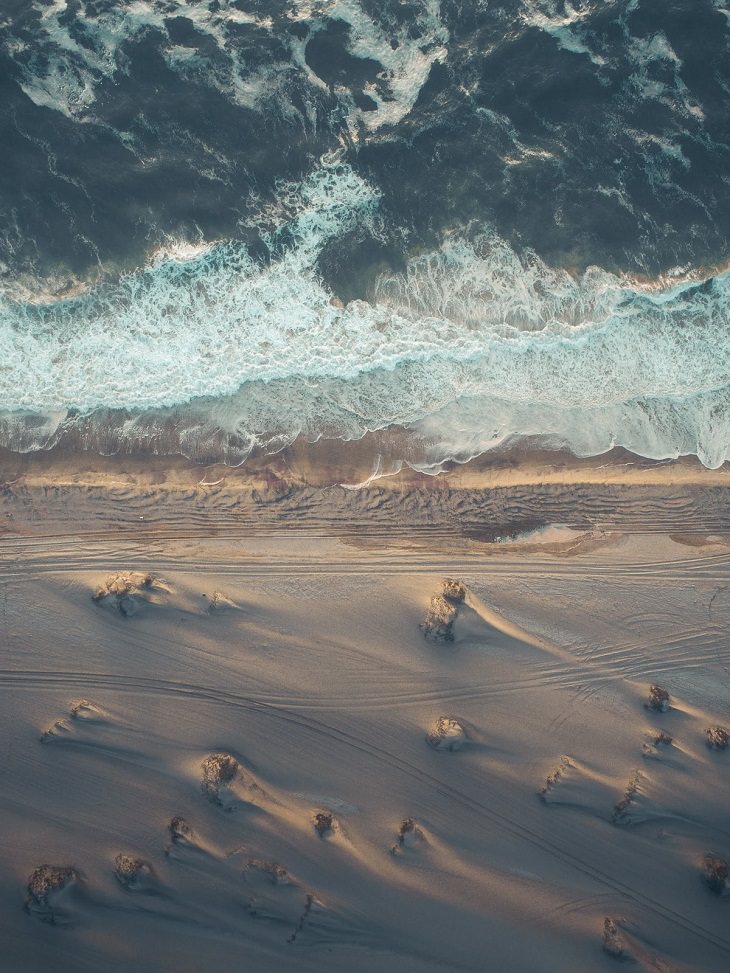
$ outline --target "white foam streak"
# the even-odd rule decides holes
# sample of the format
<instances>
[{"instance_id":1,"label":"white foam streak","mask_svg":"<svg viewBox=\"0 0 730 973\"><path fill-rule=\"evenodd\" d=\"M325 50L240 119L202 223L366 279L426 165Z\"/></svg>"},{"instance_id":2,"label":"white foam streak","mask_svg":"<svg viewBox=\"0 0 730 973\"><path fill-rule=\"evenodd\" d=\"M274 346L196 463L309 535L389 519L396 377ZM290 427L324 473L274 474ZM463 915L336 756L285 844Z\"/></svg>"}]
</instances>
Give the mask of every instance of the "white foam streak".
<instances>
[{"instance_id":1,"label":"white foam streak","mask_svg":"<svg viewBox=\"0 0 730 973\"><path fill-rule=\"evenodd\" d=\"M182 450L190 438L235 441L238 459L256 444L277 449L297 436L353 438L395 423L411 430L414 446L407 460L430 468L448 457L465 459L513 436L539 435L582 454L599 453L618 443L650 457L694 452L710 467L726 460L730 438L730 279L726 273L703 284L690 277L639 284L594 268L577 278L530 255L520 257L502 240L488 232L475 240L449 239L438 252L414 257L403 274L379 279L371 298L340 307L317 274L317 260L325 244L370 223L379 202L376 192L348 166L323 167L300 187L281 187L288 223L270 237L274 257L262 266L238 243L170 245L143 270L75 297L43 305L3 300L0 304L0 403L17 414L64 417L66 411L127 410L130 414L118 436L151 435L174 415ZM49 418L39 432L25 430L23 442L46 443L54 422Z\"/></svg>"},{"instance_id":2,"label":"white foam streak","mask_svg":"<svg viewBox=\"0 0 730 973\"><path fill-rule=\"evenodd\" d=\"M329 21L345 22L349 27L349 49L353 57L374 60L381 65L377 82L366 89L376 106L374 111L362 111L354 104L350 90L340 91L342 108L347 112L352 137L356 138L360 125L370 131L399 121L411 110L433 64L447 57L448 32L441 21L439 0L423 0L408 24L378 22L355 0L293 0L287 19L309 26L304 37L282 33L283 44L273 50L262 63L252 65L248 46L239 44L246 31L251 31L248 43L255 42L256 32L273 30L273 18L257 16L227 2L214 5L193 0L136 0L99 11L85 5L69 12L65 0L38 7L41 20L28 57L25 42L9 43L8 52L15 61L23 90L34 103L60 112L77 121L93 121L95 103L102 86L129 69L125 48L153 30L163 39L161 51L169 67L180 75L211 86L235 104L263 113L274 111L287 118L302 118L302 109L292 102L291 86L327 93L328 87L305 63L306 41ZM189 46L172 42L167 23L176 17L187 20L196 33L214 46L217 56L213 60L191 39ZM305 123L316 125L315 117L305 117Z\"/></svg>"}]
</instances>

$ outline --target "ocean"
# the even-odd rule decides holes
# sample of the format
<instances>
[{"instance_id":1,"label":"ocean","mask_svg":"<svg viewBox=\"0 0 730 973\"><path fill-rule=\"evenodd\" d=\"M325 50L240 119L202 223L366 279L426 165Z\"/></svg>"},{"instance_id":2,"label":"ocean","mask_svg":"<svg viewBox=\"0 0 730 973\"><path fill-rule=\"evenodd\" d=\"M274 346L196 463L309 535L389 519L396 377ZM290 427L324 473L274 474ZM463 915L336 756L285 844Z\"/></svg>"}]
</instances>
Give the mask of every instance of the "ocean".
<instances>
[{"instance_id":1,"label":"ocean","mask_svg":"<svg viewBox=\"0 0 730 973\"><path fill-rule=\"evenodd\" d=\"M394 427L401 461L428 472L521 441L591 457L619 445L649 459L693 455L713 469L730 459L730 10L723 0L514 0L510 2L414 0L3 0L0 20L0 445L23 452L68 443L105 453L144 449L239 465L254 451L277 451L300 437L350 440Z\"/></svg>"}]
</instances>

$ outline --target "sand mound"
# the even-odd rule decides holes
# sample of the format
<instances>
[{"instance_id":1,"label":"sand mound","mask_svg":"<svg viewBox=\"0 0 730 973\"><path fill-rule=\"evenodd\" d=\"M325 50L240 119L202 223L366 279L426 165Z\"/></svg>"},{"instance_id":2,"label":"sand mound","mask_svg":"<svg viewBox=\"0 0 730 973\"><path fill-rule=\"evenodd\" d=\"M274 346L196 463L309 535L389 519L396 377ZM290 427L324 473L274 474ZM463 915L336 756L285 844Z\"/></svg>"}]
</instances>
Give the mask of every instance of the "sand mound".
<instances>
[{"instance_id":1,"label":"sand mound","mask_svg":"<svg viewBox=\"0 0 730 973\"><path fill-rule=\"evenodd\" d=\"M724 894L728 888L728 878L730 875L730 867L725 859L711 853L707 853L702 860L702 877L703 881L710 891L718 895Z\"/></svg>"},{"instance_id":2,"label":"sand mound","mask_svg":"<svg viewBox=\"0 0 730 973\"><path fill-rule=\"evenodd\" d=\"M63 890L76 882L78 877L77 873L72 866L55 866L46 864L40 866L33 871L28 880L27 887L26 911L43 921L53 924L57 922L59 917L58 899Z\"/></svg>"},{"instance_id":3,"label":"sand mound","mask_svg":"<svg viewBox=\"0 0 730 973\"><path fill-rule=\"evenodd\" d=\"M148 885L152 875L152 870L148 863L141 859L124 853L120 853L115 856L114 863L114 873L116 878L123 887L130 891L140 891Z\"/></svg>"},{"instance_id":4,"label":"sand mound","mask_svg":"<svg viewBox=\"0 0 730 973\"><path fill-rule=\"evenodd\" d=\"M336 828L336 820L332 812L325 810L321 810L314 813L314 829L321 839L331 836L334 832Z\"/></svg>"},{"instance_id":5,"label":"sand mound","mask_svg":"<svg viewBox=\"0 0 730 973\"><path fill-rule=\"evenodd\" d=\"M425 844L427 839L424 832L414 819L410 817L402 821L399 829L396 842L391 849L391 853L395 855L405 850L416 848L421 845Z\"/></svg>"},{"instance_id":6,"label":"sand mound","mask_svg":"<svg viewBox=\"0 0 730 973\"><path fill-rule=\"evenodd\" d=\"M612 820L614 824L626 824L630 823L631 812L632 806L635 802L639 794L641 781L643 780L643 776L640 771L635 771L632 775L628 782L622 798L615 804L613 809Z\"/></svg>"},{"instance_id":7,"label":"sand mound","mask_svg":"<svg viewBox=\"0 0 730 973\"><path fill-rule=\"evenodd\" d=\"M212 613L219 613L228 610L237 610L238 608L234 601L229 598L223 593L216 590L208 600L208 611ZM207 596L203 595L204 599Z\"/></svg>"},{"instance_id":8,"label":"sand mound","mask_svg":"<svg viewBox=\"0 0 730 973\"><path fill-rule=\"evenodd\" d=\"M87 700L83 699L72 704L69 710L70 720L85 722L101 722L104 718L102 710ZM42 743L48 743L55 739L61 738L73 732L73 725L67 720L62 718L57 720L43 732L40 738Z\"/></svg>"},{"instance_id":9,"label":"sand mound","mask_svg":"<svg viewBox=\"0 0 730 973\"><path fill-rule=\"evenodd\" d=\"M466 730L458 720L449 717L443 716L436 719L427 733L425 739L429 746L436 750L453 752L459 750L467 740Z\"/></svg>"},{"instance_id":10,"label":"sand mound","mask_svg":"<svg viewBox=\"0 0 730 973\"><path fill-rule=\"evenodd\" d=\"M463 582L453 579L445 579L442 583L442 593L432 596L429 609L424 620L420 626L425 637L430 640L439 642L454 641L453 626L458 615L459 607L464 601L466 597L466 587Z\"/></svg>"},{"instance_id":11,"label":"sand mound","mask_svg":"<svg viewBox=\"0 0 730 973\"><path fill-rule=\"evenodd\" d=\"M718 726L712 726L707 728L705 732L708 746L712 749L719 750L723 750L727 749L730 740L730 736L725 728Z\"/></svg>"},{"instance_id":12,"label":"sand mound","mask_svg":"<svg viewBox=\"0 0 730 973\"><path fill-rule=\"evenodd\" d=\"M168 830L171 837L170 839L172 844L185 843L185 842L192 843L195 839L195 833L191 827L184 818L177 816L171 819L168 825Z\"/></svg>"},{"instance_id":13,"label":"sand mound","mask_svg":"<svg viewBox=\"0 0 730 973\"><path fill-rule=\"evenodd\" d=\"M452 601L458 603L464 603L467 591L466 586L463 581L454 579L446 578L442 584L442 595Z\"/></svg>"},{"instance_id":14,"label":"sand mound","mask_svg":"<svg viewBox=\"0 0 730 973\"><path fill-rule=\"evenodd\" d=\"M154 603L157 596L162 593L166 594L170 592L170 588L159 578L151 574L144 574L137 572L124 572L109 577L96 591L92 597L95 602L105 607L118 611L125 616L131 616L137 614L142 607L149 603Z\"/></svg>"},{"instance_id":15,"label":"sand mound","mask_svg":"<svg viewBox=\"0 0 730 973\"><path fill-rule=\"evenodd\" d=\"M544 803L548 803L550 794L565 776L572 766L568 757L562 755L560 763L553 772L546 777L545 783L537 794Z\"/></svg>"},{"instance_id":16,"label":"sand mound","mask_svg":"<svg viewBox=\"0 0 730 973\"><path fill-rule=\"evenodd\" d=\"M645 707L650 710L658 712L666 712L670 706L670 695L667 690L657 685L651 684L649 694Z\"/></svg>"},{"instance_id":17,"label":"sand mound","mask_svg":"<svg viewBox=\"0 0 730 973\"><path fill-rule=\"evenodd\" d=\"M69 712L72 719L87 720L93 721L101 719L103 715L101 709L94 704L87 700L83 699L72 704Z\"/></svg>"},{"instance_id":18,"label":"sand mound","mask_svg":"<svg viewBox=\"0 0 730 973\"><path fill-rule=\"evenodd\" d=\"M583 764L576 759L564 755L557 766L545 779L545 783L537 794L544 804L578 809L592 816L605 819L607 809L611 807L615 799L615 793L610 782L597 776L592 768Z\"/></svg>"},{"instance_id":19,"label":"sand mound","mask_svg":"<svg viewBox=\"0 0 730 973\"><path fill-rule=\"evenodd\" d=\"M229 754L223 753L214 753L205 758L202 763L202 774L201 789L203 793L211 802L220 806L224 805L224 797L227 790L240 774L240 766L237 760Z\"/></svg>"},{"instance_id":20,"label":"sand mound","mask_svg":"<svg viewBox=\"0 0 730 973\"><path fill-rule=\"evenodd\" d=\"M604 922L604 926L602 940L602 947L605 953L617 960L625 960L629 958L625 941L620 929L616 921L606 916Z\"/></svg>"},{"instance_id":21,"label":"sand mound","mask_svg":"<svg viewBox=\"0 0 730 973\"><path fill-rule=\"evenodd\" d=\"M289 874L285 868L277 863L256 859L249 859L243 869L244 877L256 879L263 879L277 886L285 886L291 884L291 879Z\"/></svg>"},{"instance_id":22,"label":"sand mound","mask_svg":"<svg viewBox=\"0 0 730 973\"><path fill-rule=\"evenodd\" d=\"M661 746L670 747L673 743L673 738L668 732L660 728L655 730L653 729L646 731L647 741L642 744L642 751L644 756L653 756L657 754L657 747Z\"/></svg>"},{"instance_id":23,"label":"sand mound","mask_svg":"<svg viewBox=\"0 0 730 973\"><path fill-rule=\"evenodd\" d=\"M46 744L62 737L71 731L70 725L63 719L57 720L41 734L40 739L41 743Z\"/></svg>"}]
</instances>

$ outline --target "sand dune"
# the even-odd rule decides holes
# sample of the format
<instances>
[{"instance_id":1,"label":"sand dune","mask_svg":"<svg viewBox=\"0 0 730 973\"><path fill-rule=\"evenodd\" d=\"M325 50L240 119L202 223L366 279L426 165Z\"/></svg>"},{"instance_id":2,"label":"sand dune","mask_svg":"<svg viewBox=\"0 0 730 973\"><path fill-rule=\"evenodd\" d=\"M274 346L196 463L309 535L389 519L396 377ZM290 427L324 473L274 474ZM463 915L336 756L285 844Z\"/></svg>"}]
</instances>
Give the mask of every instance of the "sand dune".
<instances>
[{"instance_id":1,"label":"sand dune","mask_svg":"<svg viewBox=\"0 0 730 973\"><path fill-rule=\"evenodd\" d=\"M3 661L0 673L6 766L0 812L4 836L0 912L7 970L198 972L242 962L255 971L525 971L610 970L622 958L645 970L725 972L730 961L727 916L730 784L727 745L730 656L730 543L719 502L711 517L703 484L654 484L624 497L608 522L574 495L572 524L513 533L493 517L497 498L481 486L404 486L355 492L331 486L296 487L261 505L262 517L254 523L250 496L207 486L137 484L69 483L45 494L40 469L5 492L0 550ZM450 607L450 641L428 639L421 627L435 597ZM455 533L439 528L439 511L463 509L466 526ZM668 498L676 488L685 528L666 530ZM504 485L500 505L529 506L523 487ZM480 540L473 491L482 493ZM714 473L710 490L725 491Z\"/></svg>"}]
</instances>

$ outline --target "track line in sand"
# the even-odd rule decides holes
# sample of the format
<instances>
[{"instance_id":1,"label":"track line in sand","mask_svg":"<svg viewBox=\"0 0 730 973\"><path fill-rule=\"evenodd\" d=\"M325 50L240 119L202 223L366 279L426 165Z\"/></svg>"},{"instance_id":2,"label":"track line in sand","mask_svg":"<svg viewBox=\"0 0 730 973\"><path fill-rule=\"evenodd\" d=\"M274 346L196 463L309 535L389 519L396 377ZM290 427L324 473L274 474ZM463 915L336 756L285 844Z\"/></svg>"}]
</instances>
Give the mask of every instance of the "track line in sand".
<instances>
[{"instance_id":1,"label":"track line in sand","mask_svg":"<svg viewBox=\"0 0 730 973\"><path fill-rule=\"evenodd\" d=\"M157 680L137 680L131 677L114 677L108 682L105 678L95 677L94 688L141 693L190 697L243 709L258 715L264 715L330 741L336 740L368 757L374 758L420 782L429 785L440 795L524 841L546 852L566 866L577 871L637 905L678 926L699 939L730 955L730 940L718 936L655 899L640 892L561 847L550 836L521 825L512 818L478 801L449 784L384 748L365 743L351 734L312 717L305 718L275 705L230 692ZM81 689L92 686L88 676L78 674L75 678L66 676L66 684Z\"/></svg>"}]
</instances>

